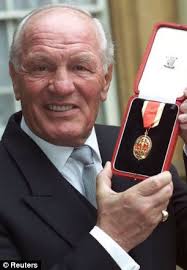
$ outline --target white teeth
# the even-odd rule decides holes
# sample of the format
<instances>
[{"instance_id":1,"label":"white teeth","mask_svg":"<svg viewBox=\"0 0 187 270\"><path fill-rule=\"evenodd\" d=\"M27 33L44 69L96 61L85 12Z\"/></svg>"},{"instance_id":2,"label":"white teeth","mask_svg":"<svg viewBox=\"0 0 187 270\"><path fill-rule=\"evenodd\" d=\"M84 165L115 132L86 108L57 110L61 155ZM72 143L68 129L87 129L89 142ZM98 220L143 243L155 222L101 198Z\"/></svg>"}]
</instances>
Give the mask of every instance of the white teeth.
<instances>
[{"instance_id":1,"label":"white teeth","mask_svg":"<svg viewBox=\"0 0 187 270\"><path fill-rule=\"evenodd\" d=\"M52 111L62 112L67 111L73 109L73 105L61 105L63 106L59 105L54 105L50 104L49 106L48 104L48 108Z\"/></svg>"}]
</instances>

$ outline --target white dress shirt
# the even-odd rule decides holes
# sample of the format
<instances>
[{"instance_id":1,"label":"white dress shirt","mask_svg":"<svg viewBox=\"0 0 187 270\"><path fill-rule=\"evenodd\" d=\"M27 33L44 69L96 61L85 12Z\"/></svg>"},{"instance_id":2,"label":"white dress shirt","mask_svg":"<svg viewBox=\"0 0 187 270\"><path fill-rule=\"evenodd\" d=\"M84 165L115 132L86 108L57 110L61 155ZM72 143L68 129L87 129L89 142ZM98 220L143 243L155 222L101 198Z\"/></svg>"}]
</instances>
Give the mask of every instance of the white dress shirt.
<instances>
[{"instance_id":1,"label":"white dress shirt","mask_svg":"<svg viewBox=\"0 0 187 270\"><path fill-rule=\"evenodd\" d=\"M77 189L80 193L84 195L84 187L81 178L83 167L81 163L74 160L68 161L69 158L74 148L72 147L60 146L52 144L42 139L33 133L26 124L24 118L22 118L21 125L22 130L30 137L33 139L33 140L41 149L58 170L73 187ZM104 248L110 255L115 261L122 270L136 270L140 269L140 267L127 252L126 252L109 236L102 230L99 227L95 226L90 232L90 233ZM90 146L93 152L93 158L97 172L99 173L102 168L102 163L100 153L94 127L91 133L85 143L86 145Z\"/></svg>"}]
</instances>

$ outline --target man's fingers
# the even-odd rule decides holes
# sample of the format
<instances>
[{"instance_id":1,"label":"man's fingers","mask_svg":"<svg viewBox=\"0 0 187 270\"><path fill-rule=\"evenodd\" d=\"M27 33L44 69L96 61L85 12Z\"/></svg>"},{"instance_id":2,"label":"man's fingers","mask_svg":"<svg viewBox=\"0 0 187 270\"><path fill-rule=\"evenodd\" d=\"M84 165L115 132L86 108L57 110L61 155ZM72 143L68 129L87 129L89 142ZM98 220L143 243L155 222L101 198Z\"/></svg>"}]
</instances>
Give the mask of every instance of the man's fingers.
<instances>
[{"instance_id":1,"label":"man's fingers","mask_svg":"<svg viewBox=\"0 0 187 270\"><path fill-rule=\"evenodd\" d=\"M187 97L187 88L185 88L184 92L184 96Z\"/></svg>"},{"instance_id":2,"label":"man's fingers","mask_svg":"<svg viewBox=\"0 0 187 270\"><path fill-rule=\"evenodd\" d=\"M183 113L178 116L178 121L179 119L180 124L184 124L187 123L187 113Z\"/></svg>"},{"instance_id":3,"label":"man's fingers","mask_svg":"<svg viewBox=\"0 0 187 270\"><path fill-rule=\"evenodd\" d=\"M170 183L165 186L160 190L156 193L151 196L153 203L154 203L154 207L158 207L159 208L162 210L166 208L173 193L173 184Z\"/></svg>"},{"instance_id":4,"label":"man's fingers","mask_svg":"<svg viewBox=\"0 0 187 270\"><path fill-rule=\"evenodd\" d=\"M187 99L185 99L180 106L180 112L185 114L186 112L187 114ZM187 98L187 89L185 89L184 92L184 97ZM182 113L179 117L179 119L181 119L181 115L183 115Z\"/></svg>"},{"instance_id":5,"label":"man's fingers","mask_svg":"<svg viewBox=\"0 0 187 270\"><path fill-rule=\"evenodd\" d=\"M138 190L138 194L139 193L143 196L149 196L154 194L170 183L171 183L171 176L170 172L166 171L154 176L148 178L137 185L135 186Z\"/></svg>"},{"instance_id":6,"label":"man's fingers","mask_svg":"<svg viewBox=\"0 0 187 270\"><path fill-rule=\"evenodd\" d=\"M182 124L187 122L187 114L186 116L187 112L187 99L185 99L180 106L180 113L181 113L178 118L179 122L182 123ZM187 89L185 89L184 92L184 97L187 98Z\"/></svg>"}]
</instances>

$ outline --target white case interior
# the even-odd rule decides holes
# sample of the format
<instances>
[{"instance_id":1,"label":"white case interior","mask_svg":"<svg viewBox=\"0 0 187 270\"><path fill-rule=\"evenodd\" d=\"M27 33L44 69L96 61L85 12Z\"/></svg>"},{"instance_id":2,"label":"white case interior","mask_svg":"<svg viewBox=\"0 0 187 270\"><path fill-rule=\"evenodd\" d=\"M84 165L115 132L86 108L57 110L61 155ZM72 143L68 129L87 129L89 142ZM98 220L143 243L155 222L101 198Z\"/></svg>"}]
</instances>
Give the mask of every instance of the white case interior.
<instances>
[{"instance_id":1,"label":"white case interior","mask_svg":"<svg viewBox=\"0 0 187 270\"><path fill-rule=\"evenodd\" d=\"M183 30L166 27L160 27L157 32L150 52L141 78L139 84L138 88L139 92L139 97L145 99L158 101L168 103L176 103L176 99L183 96L183 92L187 85L187 31Z\"/></svg>"}]
</instances>

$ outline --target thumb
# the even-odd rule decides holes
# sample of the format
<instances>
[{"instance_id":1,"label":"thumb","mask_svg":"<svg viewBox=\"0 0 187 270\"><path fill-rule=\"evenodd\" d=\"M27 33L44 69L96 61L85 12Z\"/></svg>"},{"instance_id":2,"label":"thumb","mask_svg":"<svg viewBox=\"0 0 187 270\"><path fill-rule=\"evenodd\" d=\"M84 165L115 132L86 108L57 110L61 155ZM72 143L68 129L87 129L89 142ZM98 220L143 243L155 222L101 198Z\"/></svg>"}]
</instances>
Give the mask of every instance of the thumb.
<instances>
[{"instance_id":1,"label":"thumb","mask_svg":"<svg viewBox=\"0 0 187 270\"><path fill-rule=\"evenodd\" d=\"M97 179L97 194L98 196L102 195L106 195L109 192L114 192L111 189L111 183L112 173L111 166L111 162L107 161L102 171L98 174Z\"/></svg>"}]
</instances>

